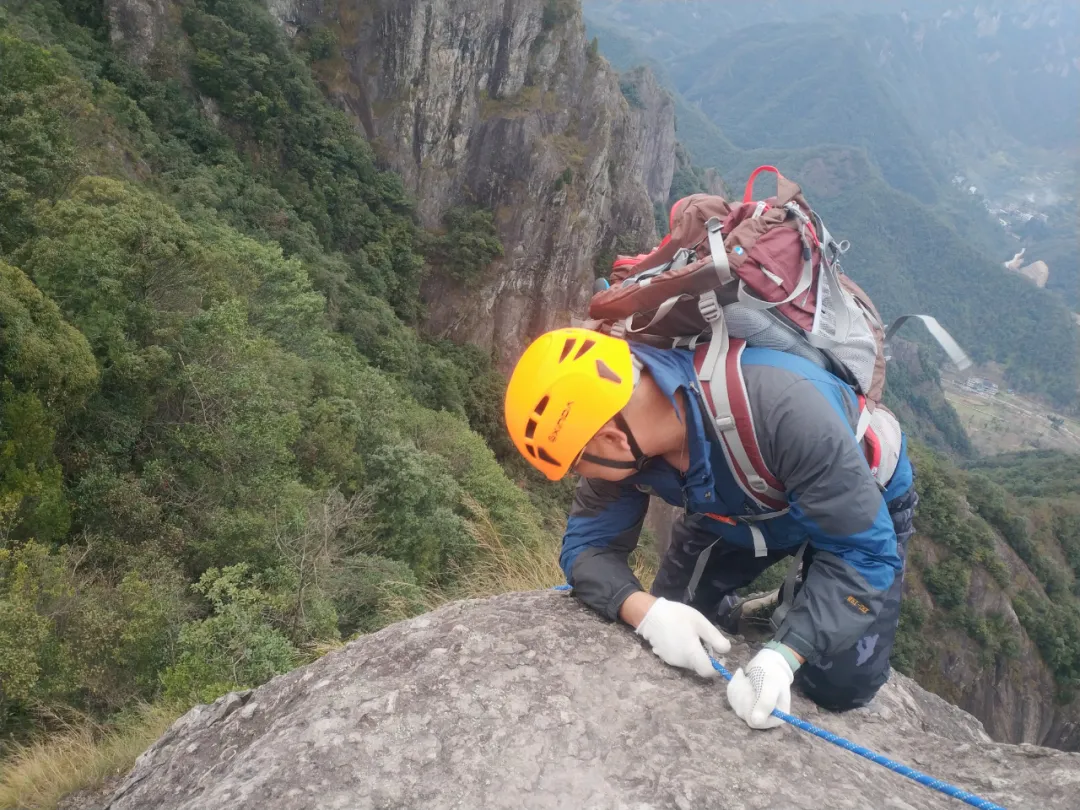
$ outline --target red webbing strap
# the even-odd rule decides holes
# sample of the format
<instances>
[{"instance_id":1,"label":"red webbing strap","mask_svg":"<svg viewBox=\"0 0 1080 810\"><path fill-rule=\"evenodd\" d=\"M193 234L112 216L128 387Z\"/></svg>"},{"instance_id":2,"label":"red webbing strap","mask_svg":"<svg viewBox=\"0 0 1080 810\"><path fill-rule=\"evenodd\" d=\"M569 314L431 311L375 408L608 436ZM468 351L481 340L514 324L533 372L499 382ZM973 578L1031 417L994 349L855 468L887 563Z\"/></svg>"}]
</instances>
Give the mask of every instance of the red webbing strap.
<instances>
[{"instance_id":1,"label":"red webbing strap","mask_svg":"<svg viewBox=\"0 0 1080 810\"><path fill-rule=\"evenodd\" d=\"M775 174L779 177L780 173L776 167L769 165L763 165L755 169L751 174L747 182L744 193L743 202L746 203L753 201L753 186L756 179L761 173L767 172L771 172Z\"/></svg>"},{"instance_id":2,"label":"red webbing strap","mask_svg":"<svg viewBox=\"0 0 1080 810\"><path fill-rule=\"evenodd\" d=\"M747 472L737 460L739 455L733 452L726 436L721 432L720 437L732 472L740 486L748 496L765 508L778 511L788 508L787 502L754 490L750 485L749 474L754 473L768 484L775 491L784 492L784 485L769 472L764 463L756 437L745 384L741 373L740 360L747 343L742 340L732 338L727 356L719 361L725 364L723 379L719 380L715 374L709 382L702 384L702 392L711 416L716 417L716 408L712 386L722 384L727 386L728 400L735 427L735 436L752 468ZM702 345L695 350L694 359L695 370L700 376L709 345Z\"/></svg>"}]
</instances>

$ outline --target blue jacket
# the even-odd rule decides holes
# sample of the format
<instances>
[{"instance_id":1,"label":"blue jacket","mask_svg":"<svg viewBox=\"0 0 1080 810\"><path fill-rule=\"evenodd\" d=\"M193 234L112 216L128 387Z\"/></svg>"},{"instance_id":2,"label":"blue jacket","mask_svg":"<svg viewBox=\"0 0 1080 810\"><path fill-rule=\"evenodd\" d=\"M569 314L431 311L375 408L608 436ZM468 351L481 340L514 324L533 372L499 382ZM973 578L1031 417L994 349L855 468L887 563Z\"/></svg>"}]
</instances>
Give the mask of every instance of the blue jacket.
<instances>
[{"instance_id":1,"label":"blue jacket","mask_svg":"<svg viewBox=\"0 0 1080 810\"><path fill-rule=\"evenodd\" d=\"M914 479L905 441L896 470L883 493L874 479L855 435L859 409L855 391L835 376L792 354L750 347L743 352L742 367L758 442L766 466L784 485L790 513L760 523L769 551L794 550L806 540L814 550L814 565L775 637L812 661L850 646L874 620L888 589L902 566L887 503L907 493ZM581 479L562 542L561 565L577 596L613 620L626 597L641 587L629 568L628 556L636 544L651 494L685 510L682 528L755 552L748 525L731 525L705 515L739 516L764 512L739 488L722 452L706 432L704 411L690 351L658 349L632 343L632 351L672 403L680 390L685 401L690 465L685 476L660 458L645 470L617 483Z\"/></svg>"}]
</instances>

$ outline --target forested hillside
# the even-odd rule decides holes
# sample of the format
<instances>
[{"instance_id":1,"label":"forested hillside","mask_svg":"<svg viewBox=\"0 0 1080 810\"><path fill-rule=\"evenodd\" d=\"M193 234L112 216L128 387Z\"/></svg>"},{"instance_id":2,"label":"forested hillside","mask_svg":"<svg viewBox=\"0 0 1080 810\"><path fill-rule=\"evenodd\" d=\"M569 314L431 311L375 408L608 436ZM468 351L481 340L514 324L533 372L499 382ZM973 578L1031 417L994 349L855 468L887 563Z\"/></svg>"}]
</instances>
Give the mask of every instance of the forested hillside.
<instances>
[{"instance_id":1,"label":"forested hillside","mask_svg":"<svg viewBox=\"0 0 1080 810\"><path fill-rule=\"evenodd\" d=\"M535 548L541 537L540 516L469 423L498 444L501 388L488 358L471 349L424 343L414 330L425 251L436 251L449 268L479 266L501 249L484 213L464 212L436 235L418 229L396 176L377 170L369 146L321 96L300 53L293 53L262 7L251 0L201 0L181 5L183 34L153 77L110 50L98 3L8 2L0 13L0 647L0 732L19 735L45 719L79 710L103 717L138 700L203 700L288 670L324 644L422 609L434 595L479 588L491 559L479 545L503 540L510 550Z\"/></svg>"},{"instance_id":2,"label":"forested hillside","mask_svg":"<svg viewBox=\"0 0 1080 810\"><path fill-rule=\"evenodd\" d=\"M923 684L979 716L991 732L1002 736L1040 727L1051 744L1073 749L1080 744L1076 705L1080 675L1080 500L1050 483L1054 478L1076 482L1077 458L1033 453L972 463L968 470L957 469L944 459L916 448L921 503L916 523L919 532L910 551L900 633L892 662L901 670L915 675ZM1049 672L1049 683L1033 659L1036 650Z\"/></svg>"},{"instance_id":3,"label":"forested hillside","mask_svg":"<svg viewBox=\"0 0 1080 810\"><path fill-rule=\"evenodd\" d=\"M1070 63L1080 42L1080 10L1068 0L983 0L977 4L954 0L886 0L860 5L841 0L765 1L749 4L706 4L692 0L585 0L590 23L603 24L657 63L691 99L719 89L716 81L722 74L735 81L754 65L736 65L730 55L759 56L763 47L801 67L774 75L774 91L754 105L726 103L707 112L735 125L728 134L736 143L749 134L755 141L797 138L803 128L829 127L822 118L833 113L829 140L851 144L876 123L883 101L891 102L884 119L902 115L905 130L913 129L937 145L962 147L976 154L1019 145L1056 149L1073 149L1072 125L1080 74ZM786 132L757 132L752 125L757 115L766 114L781 97L801 105L816 104ZM861 98L873 105L864 111L849 97L831 95L854 86L875 87L877 93ZM834 78L810 91L799 71ZM889 133L878 133L867 144L889 146ZM834 69L844 61L861 69L847 75ZM687 31L697 34L688 50ZM931 177L934 185L948 178ZM737 97L743 88L729 87ZM708 51L713 59L698 58ZM816 43L817 52L805 58Z\"/></svg>"}]
</instances>

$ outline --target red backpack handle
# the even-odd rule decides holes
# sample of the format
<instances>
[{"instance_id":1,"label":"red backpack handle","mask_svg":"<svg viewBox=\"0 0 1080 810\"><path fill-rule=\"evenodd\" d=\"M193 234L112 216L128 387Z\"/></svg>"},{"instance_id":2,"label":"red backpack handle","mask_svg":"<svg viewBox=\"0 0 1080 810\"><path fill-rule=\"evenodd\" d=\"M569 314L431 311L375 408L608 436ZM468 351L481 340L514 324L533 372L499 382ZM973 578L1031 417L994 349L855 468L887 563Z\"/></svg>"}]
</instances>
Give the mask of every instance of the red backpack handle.
<instances>
[{"instance_id":1,"label":"red backpack handle","mask_svg":"<svg viewBox=\"0 0 1080 810\"><path fill-rule=\"evenodd\" d=\"M753 189L754 183L759 174L766 172L771 172L777 175L778 181L780 177L780 173L776 167L769 165L762 165L755 169L751 174L746 185L743 200L745 204L753 201Z\"/></svg>"}]
</instances>

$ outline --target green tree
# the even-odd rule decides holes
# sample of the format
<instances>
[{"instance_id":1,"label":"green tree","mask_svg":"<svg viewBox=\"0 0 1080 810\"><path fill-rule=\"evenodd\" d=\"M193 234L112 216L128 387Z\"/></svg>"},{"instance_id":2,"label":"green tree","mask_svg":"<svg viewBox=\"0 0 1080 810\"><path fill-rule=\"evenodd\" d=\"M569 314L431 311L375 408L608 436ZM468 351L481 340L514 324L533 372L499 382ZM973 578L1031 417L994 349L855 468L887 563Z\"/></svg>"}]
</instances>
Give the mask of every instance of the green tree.
<instances>
[{"instance_id":1,"label":"green tree","mask_svg":"<svg viewBox=\"0 0 1080 810\"><path fill-rule=\"evenodd\" d=\"M965 603L970 582L971 569L958 558L951 558L943 562L925 569L922 573L923 580L928 590L934 595L936 603L943 609L948 610L959 607Z\"/></svg>"},{"instance_id":2,"label":"green tree","mask_svg":"<svg viewBox=\"0 0 1080 810\"><path fill-rule=\"evenodd\" d=\"M25 734L36 708L61 715L70 708L105 719L139 699L209 699L224 689L253 685L297 663L304 651L424 610L433 592L458 593L475 569L479 535L534 549L545 541L539 513L470 424L506 452L501 416L502 381L486 352L421 338L411 324L421 316L419 284L431 240L444 240L447 282L481 273L501 252L490 213L471 208L451 212L445 232L427 236L417 226L399 178L377 169L370 148L345 116L322 99L307 64L310 54L294 52L263 6L251 0L199 0L185 7L174 49L148 73L114 53L89 5L46 0L1 10L0 187L4 190L0 277L0 675L13 685L0 709L0 732Z\"/></svg>"},{"instance_id":3,"label":"green tree","mask_svg":"<svg viewBox=\"0 0 1080 810\"><path fill-rule=\"evenodd\" d=\"M251 577L247 564L239 564L223 569L209 569L193 588L211 604L211 616L185 627L180 635L178 661L161 676L166 698L187 701L209 702L226 692L257 685L294 667L299 662L299 653L282 631L271 624L270 618L274 611L274 596L266 591L257 577Z\"/></svg>"},{"instance_id":4,"label":"green tree","mask_svg":"<svg viewBox=\"0 0 1080 810\"><path fill-rule=\"evenodd\" d=\"M444 217L445 234L434 239L428 250L428 258L457 281L466 283L480 278L492 261L503 255L503 247L498 238L491 212L486 210L456 207L450 209Z\"/></svg>"},{"instance_id":5,"label":"green tree","mask_svg":"<svg viewBox=\"0 0 1080 810\"><path fill-rule=\"evenodd\" d=\"M61 468L54 454L55 430L79 407L97 380L97 370L84 337L64 321L56 305L44 296L20 270L0 262L0 542L35 536L46 542L64 537L69 525L68 503L62 491Z\"/></svg>"},{"instance_id":6,"label":"green tree","mask_svg":"<svg viewBox=\"0 0 1080 810\"><path fill-rule=\"evenodd\" d=\"M12 251L32 233L32 208L36 198L57 196L78 173L80 164L71 122L87 114L88 105L79 90L79 83L70 73L61 56L39 45L23 40L12 31L0 29L0 73L4 78L0 90L0 185L0 255Z\"/></svg>"}]
</instances>

